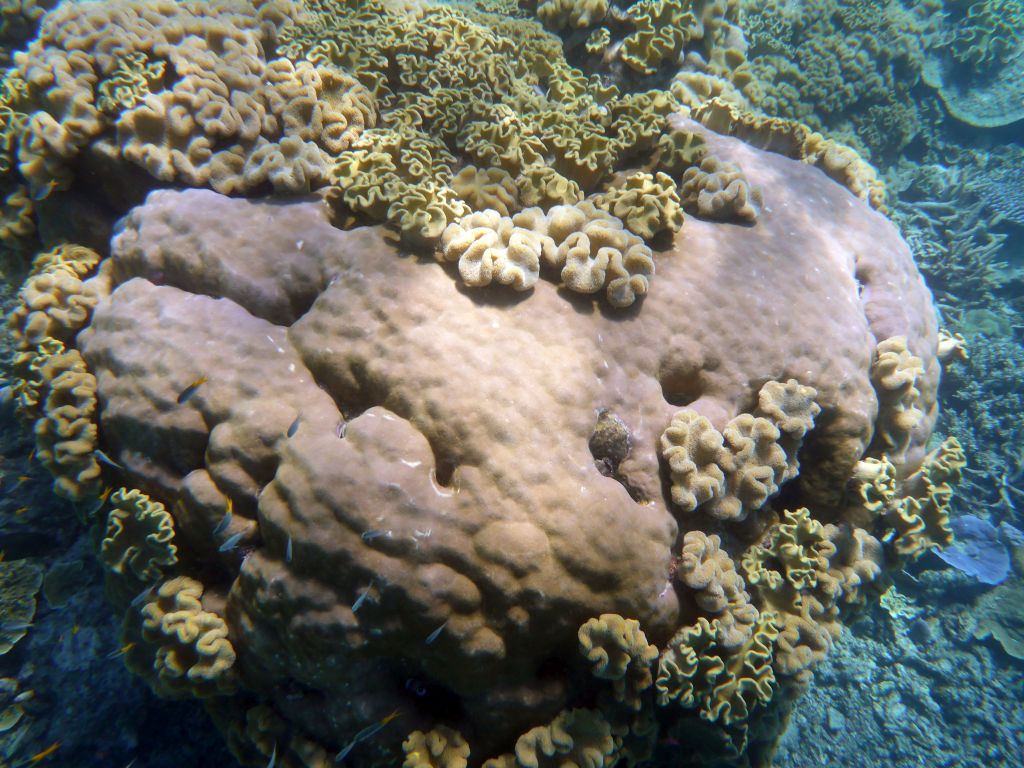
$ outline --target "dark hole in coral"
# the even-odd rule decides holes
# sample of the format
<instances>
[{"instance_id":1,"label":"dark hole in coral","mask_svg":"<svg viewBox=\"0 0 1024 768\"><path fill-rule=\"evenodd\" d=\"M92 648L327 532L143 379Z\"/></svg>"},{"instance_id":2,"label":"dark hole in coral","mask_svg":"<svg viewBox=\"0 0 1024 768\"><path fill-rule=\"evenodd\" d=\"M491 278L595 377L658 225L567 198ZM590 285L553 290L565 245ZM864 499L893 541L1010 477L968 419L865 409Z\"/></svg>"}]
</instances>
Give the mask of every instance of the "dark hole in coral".
<instances>
[{"instance_id":1,"label":"dark hole in coral","mask_svg":"<svg viewBox=\"0 0 1024 768\"><path fill-rule=\"evenodd\" d=\"M666 402L678 407L686 407L701 397L703 393L703 388L701 380L702 368L685 361L663 360L659 370L659 380Z\"/></svg>"},{"instance_id":2,"label":"dark hole in coral","mask_svg":"<svg viewBox=\"0 0 1024 768\"><path fill-rule=\"evenodd\" d=\"M447 488L452 487L454 483L455 471L458 465L453 459L438 456L436 462L436 467L434 473L434 479L439 486Z\"/></svg>"},{"instance_id":3,"label":"dark hole in coral","mask_svg":"<svg viewBox=\"0 0 1024 768\"><path fill-rule=\"evenodd\" d=\"M424 717L438 721L457 722L463 719L464 713L460 697L443 685L431 680L405 665L400 668L391 672L392 683L406 702L409 709Z\"/></svg>"}]
</instances>

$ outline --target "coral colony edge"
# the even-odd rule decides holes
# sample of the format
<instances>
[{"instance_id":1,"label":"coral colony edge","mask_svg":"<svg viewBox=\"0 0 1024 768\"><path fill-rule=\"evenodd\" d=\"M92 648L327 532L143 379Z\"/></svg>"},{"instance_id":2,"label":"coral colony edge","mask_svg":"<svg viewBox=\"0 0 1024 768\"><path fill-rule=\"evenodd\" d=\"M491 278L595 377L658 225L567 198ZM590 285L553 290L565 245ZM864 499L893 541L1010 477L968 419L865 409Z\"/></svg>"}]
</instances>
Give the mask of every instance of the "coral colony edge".
<instances>
[{"instance_id":1,"label":"coral colony edge","mask_svg":"<svg viewBox=\"0 0 1024 768\"><path fill-rule=\"evenodd\" d=\"M199 701L238 764L257 767L560 768L771 765L788 720L846 626L880 606L899 574L928 556L995 586L1010 578L1020 531L979 517L950 519L953 494L968 465L964 446L936 430L941 369L965 360L964 337L940 329L934 300L897 225L910 217L872 164L904 151L896 134L842 126L827 109L805 110L767 34L735 0L547 0L536 4L318 0L114 0L20 3L3 17L5 75L0 83L0 229L9 291L9 402L37 468L67 508L75 546L92 551L120 632L110 655L166 700ZM46 569L25 543L2 563L0 660L25 652L37 610L73 604L78 571ZM990 61L965 42L921 76L954 116L999 125L955 80L958 62L1004 71L999 45ZM32 699L13 679L2 694L4 732L28 734ZM77 764L58 740L7 754L11 766ZM896 85L850 97L883 111ZM21 480L3 473L5 494L35 487L30 468ZM914 59L914 50L895 47L884 57Z\"/></svg>"}]
</instances>

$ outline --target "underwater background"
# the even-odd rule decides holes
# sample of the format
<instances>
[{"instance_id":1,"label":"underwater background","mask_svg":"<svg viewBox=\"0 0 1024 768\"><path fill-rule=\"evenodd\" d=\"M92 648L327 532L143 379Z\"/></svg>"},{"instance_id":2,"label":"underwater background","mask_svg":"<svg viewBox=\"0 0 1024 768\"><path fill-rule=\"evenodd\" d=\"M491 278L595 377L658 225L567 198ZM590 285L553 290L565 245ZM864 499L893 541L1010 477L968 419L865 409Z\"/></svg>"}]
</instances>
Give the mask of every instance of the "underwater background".
<instances>
[{"instance_id":1,"label":"underwater background","mask_svg":"<svg viewBox=\"0 0 1024 768\"><path fill-rule=\"evenodd\" d=\"M631 92L666 89L690 110L715 98L757 115L794 121L858 153L884 185L884 209L912 250L955 351L943 370L931 448L955 436L967 463L948 508L954 542L924 552L888 574L890 584L850 619L793 704L769 764L782 768L821 766L1024 766L1024 313L1024 4L1018 0L807 0L643 0L639 3L555 0L533 4L485 0L451 5L544 25L561 38L567 61L604 86ZM112 767L219 766L239 765L197 699L167 700L124 666L133 648L110 604L109 570L96 555L102 533L77 502L55 497L53 475L36 460L36 438L16 412L18 339L5 335L1 349L6 378L0 423L0 766ZM61 172L51 171L51 156L16 149L26 125L16 79L6 76L0 89L0 160L2 295L4 315L19 307L19 293L35 254L93 228L93 248L109 239L112 218L106 208L93 227L84 204L60 213ZM17 67L15 52L27 50L58 3L47 0L0 0L0 68ZM601 19L613 30L646 12L653 36L701 16L703 40L692 32L634 67L618 59L631 44L609 43ZM168 187L211 186L228 194L250 197L316 189L317 170L305 170L305 190L292 188L272 175L224 184L154 171L160 161L146 158L138 163ZM356 37L388 14L414 14L428 3L339 3L354 14L308 26L307 33ZM108 117L144 98L161 78L136 59L108 79ZM77 183L107 187L133 172L97 161L76 167ZM346 200L349 224L383 220L404 229L399 217ZM298 58L317 44L287 31L291 12L268 18ZM74 135L75 103L39 106L69 123L61 128ZM665 738L647 764L681 766ZM282 764L276 746L245 765ZM329 18L329 1L306 4ZM45 226L33 225L34 208L44 211ZM285 153L284 167L308 161ZM750 765L724 758L706 765ZM574 183L566 162L560 182ZM415 109L397 99L388 106Z\"/></svg>"}]
</instances>

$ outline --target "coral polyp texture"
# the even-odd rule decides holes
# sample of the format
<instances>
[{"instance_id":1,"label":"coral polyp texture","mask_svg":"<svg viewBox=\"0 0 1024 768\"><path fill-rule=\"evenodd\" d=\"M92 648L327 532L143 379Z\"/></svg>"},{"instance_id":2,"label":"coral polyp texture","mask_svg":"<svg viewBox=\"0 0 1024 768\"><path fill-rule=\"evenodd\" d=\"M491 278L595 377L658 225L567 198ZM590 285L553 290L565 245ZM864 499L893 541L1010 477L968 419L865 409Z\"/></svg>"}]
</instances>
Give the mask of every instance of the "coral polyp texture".
<instances>
[{"instance_id":1,"label":"coral polyp texture","mask_svg":"<svg viewBox=\"0 0 1024 768\"><path fill-rule=\"evenodd\" d=\"M18 217L44 213L92 188L120 217L87 248L63 245L38 257L9 321L16 348L12 392L56 488L93 527L110 599L121 614L125 663L163 697L200 698L244 766L374 765L592 768L654 759L677 765L768 765L786 716L848 617L886 587L884 573L950 541L949 502L964 459L954 440L926 453L935 418L941 344L931 300L906 245L881 213L885 188L858 155L792 120L772 120L714 96L708 81L632 93L568 63L561 39L532 19L428 2L156 2L66 4L47 16L0 91L0 161L17 180ZM645 0L630 7L600 2L542 2L537 14L561 34L613 46L602 66L657 80L683 57L711 69L739 65L726 48L736 3Z\"/></svg>"}]
</instances>

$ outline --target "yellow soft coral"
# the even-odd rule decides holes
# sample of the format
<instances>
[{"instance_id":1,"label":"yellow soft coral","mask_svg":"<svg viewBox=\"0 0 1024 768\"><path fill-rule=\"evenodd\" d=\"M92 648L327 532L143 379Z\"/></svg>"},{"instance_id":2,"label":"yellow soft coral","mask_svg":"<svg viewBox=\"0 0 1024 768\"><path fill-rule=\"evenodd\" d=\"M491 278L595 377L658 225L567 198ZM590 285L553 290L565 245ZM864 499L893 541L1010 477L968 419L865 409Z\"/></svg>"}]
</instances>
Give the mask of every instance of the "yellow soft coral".
<instances>
[{"instance_id":1,"label":"yellow soft coral","mask_svg":"<svg viewBox=\"0 0 1024 768\"><path fill-rule=\"evenodd\" d=\"M772 614L762 614L758 618L748 640L739 647L727 648L720 644L717 630L703 617L695 625L682 627L671 640L659 659L656 683L658 702L662 707L676 701L681 707L697 709L704 720L730 726L741 726L757 707L767 705L773 697L777 685L772 666L772 649L779 632Z\"/></svg>"},{"instance_id":2,"label":"yellow soft coral","mask_svg":"<svg viewBox=\"0 0 1024 768\"><path fill-rule=\"evenodd\" d=\"M674 182L667 174L659 173L655 176L640 171L629 176L623 184L595 197L594 202L598 207L611 213L623 221L627 229L649 241L662 232L677 233L683 224L683 213Z\"/></svg>"},{"instance_id":3,"label":"yellow soft coral","mask_svg":"<svg viewBox=\"0 0 1024 768\"><path fill-rule=\"evenodd\" d=\"M441 724L427 732L417 730L410 734L402 745L405 756L402 768L466 768L470 751L469 745L459 732Z\"/></svg>"},{"instance_id":4,"label":"yellow soft coral","mask_svg":"<svg viewBox=\"0 0 1024 768\"><path fill-rule=\"evenodd\" d=\"M699 166L687 168L682 177L680 193L686 207L704 217L715 219L738 219L748 223L756 220L763 205L762 193L759 188L751 187L741 170L734 164L722 161L713 156L707 156L701 161Z\"/></svg>"},{"instance_id":5,"label":"yellow soft coral","mask_svg":"<svg viewBox=\"0 0 1024 768\"><path fill-rule=\"evenodd\" d=\"M811 428L820 409L814 401L816 391L791 380L784 384L777 382L767 382L760 392L758 405L753 414L740 414L730 420L720 432L704 417L692 411L678 411L661 437L661 452L669 467L673 502L686 512L700 508L718 519L740 521L778 492L782 483L796 476L798 469L796 457L805 435Z\"/></svg>"},{"instance_id":6,"label":"yellow soft coral","mask_svg":"<svg viewBox=\"0 0 1024 768\"><path fill-rule=\"evenodd\" d=\"M638 711L641 707L640 694L654 683L649 665L658 657L657 647L649 644L636 619L626 619L616 614L603 614L597 618L592 618L581 626L578 632L580 651L592 665L591 671L596 677L613 681L615 700L625 703L631 710Z\"/></svg>"},{"instance_id":7,"label":"yellow soft coral","mask_svg":"<svg viewBox=\"0 0 1024 768\"><path fill-rule=\"evenodd\" d=\"M899 336L882 340L877 344L875 360L871 369L871 377L879 402L879 411L876 423L876 434L872 445L872 449L887 456L898 468L901 464L911 439L911 433L924 415L918 404L920 393L917 382L925 373L921 359L908 350L906 337Z\"/></svg>"},{"instance_id":8,"label":"yellow soft coral","mask_svg":"<svg viewBox=\"0 0 1024 768\"><path fill-rule=\"evenodd\" d=\"M177 564L177 548L174 542L174 526L172 517L160 502L151 499L139 490L122 488L110 495L111 509L107 517L106 534L100 546L100 556L111 571L119 575L131 575L141 581L148 582L157 580L165 569Z\"/></svg>"},{"instance_id":9,"label":"yellow soft coral","mask_svg":"<svg viewBox=\"0 0 1024 768\"><path fill-rule=\"evenodd\" d=\"M214 696L232 693L235 686L233 667L236 655L228 636L227 625L219 615L205 609L201 600L205 589L199 581L186 577L178 577L160 584L138 613L130 610L125 620L125 634L131 645L125 657L129 667L147 679L158 693L169 696Z\"/></svg>"},{"instance_id":10,"label":"yellow soft coral","mask_svg":"<svg viewBox=\"0 0 1024 768\"><path fill-rule=\"evenodd\" d=\"M744 643L749 639L758 616L732 559L720 546L720 537L716 535L707 535L700 531L690 531L685 534L682 552L676 576L693 594L694 601L699 610L711 617L711 627L715 630L717 642L724 648L734 648Z\"/></svg>"}]
</instances>

